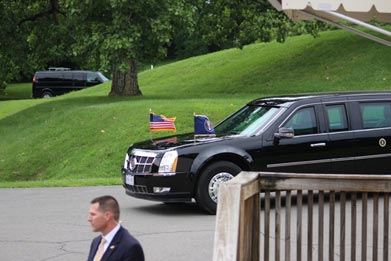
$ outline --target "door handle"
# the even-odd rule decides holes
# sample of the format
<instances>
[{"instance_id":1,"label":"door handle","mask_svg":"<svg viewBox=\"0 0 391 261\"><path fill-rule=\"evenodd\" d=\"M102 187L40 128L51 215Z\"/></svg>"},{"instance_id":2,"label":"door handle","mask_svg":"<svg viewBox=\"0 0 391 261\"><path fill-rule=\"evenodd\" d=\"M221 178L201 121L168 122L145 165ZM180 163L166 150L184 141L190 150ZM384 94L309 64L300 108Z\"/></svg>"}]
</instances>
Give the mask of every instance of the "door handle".
<instances>
[{"instance_id":1,"label":"door handle","mask_svg":"<svg viewBox=\"0 0 391 261\"><path fill-rule=\"evenodd\" d=\"M320 142L322 143L314 143L309 146L313 147L325 147L326 145L326 143L324 142Z\"/></svg>"}]
</instances>

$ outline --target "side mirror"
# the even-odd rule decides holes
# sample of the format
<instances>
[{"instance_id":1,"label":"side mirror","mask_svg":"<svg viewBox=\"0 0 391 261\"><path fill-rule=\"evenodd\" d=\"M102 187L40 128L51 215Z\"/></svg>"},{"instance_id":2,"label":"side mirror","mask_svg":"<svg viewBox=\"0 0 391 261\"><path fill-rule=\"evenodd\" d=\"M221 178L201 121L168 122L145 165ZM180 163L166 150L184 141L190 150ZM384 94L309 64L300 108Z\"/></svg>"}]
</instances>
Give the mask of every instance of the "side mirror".
<instances>
[{"instance_id":1,"label":"side mirror","mask_svg":"<svg viewBox=\"0 0 391 261\"><path fill-rule=\"evenodd\" d=\"M294 130L292 128L288 128L282 127L283 128L279 128L279 132L274 134L275 139L279 139L277 140L284 138L293 138L294 136Z\"/></svg>"}]
</instances>

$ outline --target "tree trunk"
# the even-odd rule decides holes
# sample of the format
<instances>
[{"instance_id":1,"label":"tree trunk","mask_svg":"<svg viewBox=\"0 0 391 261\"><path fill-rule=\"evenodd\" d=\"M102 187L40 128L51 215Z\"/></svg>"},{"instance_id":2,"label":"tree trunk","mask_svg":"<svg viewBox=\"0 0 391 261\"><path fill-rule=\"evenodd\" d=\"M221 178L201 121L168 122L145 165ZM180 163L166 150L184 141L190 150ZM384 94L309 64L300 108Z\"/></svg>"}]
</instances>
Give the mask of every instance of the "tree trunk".
<instances>
[{"instance_id":1,"label":"tree trunk","mask_svg":"<svg viewBox=\"0 0 391 261\"><path fill-rule=\"evenodd\" d=\"M142 95L142 93L139 87L138 82L137 67L137 63L136 59L131 59L130 62L130 70L127 72L123 72L115 68L113 72L113 77L111 89L109 96L137 96Z\"/></svg>"}]
</instances>

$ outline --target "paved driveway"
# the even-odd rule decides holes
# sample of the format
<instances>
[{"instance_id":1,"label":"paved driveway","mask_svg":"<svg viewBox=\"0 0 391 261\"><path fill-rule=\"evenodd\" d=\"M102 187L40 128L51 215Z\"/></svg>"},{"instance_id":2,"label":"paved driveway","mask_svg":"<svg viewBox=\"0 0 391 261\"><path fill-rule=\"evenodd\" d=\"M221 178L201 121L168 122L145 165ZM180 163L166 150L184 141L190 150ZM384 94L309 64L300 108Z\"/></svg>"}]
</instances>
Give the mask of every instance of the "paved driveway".
<instances>
[{"instance_id":1,"label":"paved driveway","mask_svg":"<svg viewBox=\"0 0 391 261\"><path fill-rule=\"evenodd\" d=\"M97 196L109 194L117 198L121 207L121 223L143 244L146 260L154 261L165 260L175 261L208 260L212 259L215 222L215 216L207 215L198 209L194 204L170 205L131 198L125 194L122 186L106 186L104 187L57 188L11 189L0 189L0 260L15 261L36 261L51 260L55 261L76 260L86 260L91 240L97 234L91 231L87 218L90 200Z\"/></svg>"}]
</instances>

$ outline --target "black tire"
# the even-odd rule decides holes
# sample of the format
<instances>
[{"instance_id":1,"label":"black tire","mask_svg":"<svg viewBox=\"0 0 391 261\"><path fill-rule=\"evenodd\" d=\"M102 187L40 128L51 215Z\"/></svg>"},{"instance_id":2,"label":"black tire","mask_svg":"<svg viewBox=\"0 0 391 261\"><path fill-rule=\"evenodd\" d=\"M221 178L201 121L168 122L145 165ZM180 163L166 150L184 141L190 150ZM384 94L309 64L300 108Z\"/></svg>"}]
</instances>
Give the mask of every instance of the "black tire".
<instances>
[{"instance_id":1,"label":"black tire","mask_svg":"<svg viewBox=\"0 0 391 261\"><path fill-rule=\"evenodd\" d=\"M48 91L44 92L42 95L42 98L49 98L53 97L53 94L50 92L46 92Z\"/></svg>"},{"instance_id":2,"label":"black tire","mask_svg":"<svg viewBox=\"0 0 391 261\"><path fill-rule=\"evenodd\" d=\"M219 185L223 182L225 182L237 175L241 170L241 168L235 164L231 162L225 161L220 161L207 166L206 168L201 174L199 180L196 195L196 200L198 205L209 213L214 214L216 213L217 205L217 196Z\"/></svg>"}]
</instances>

